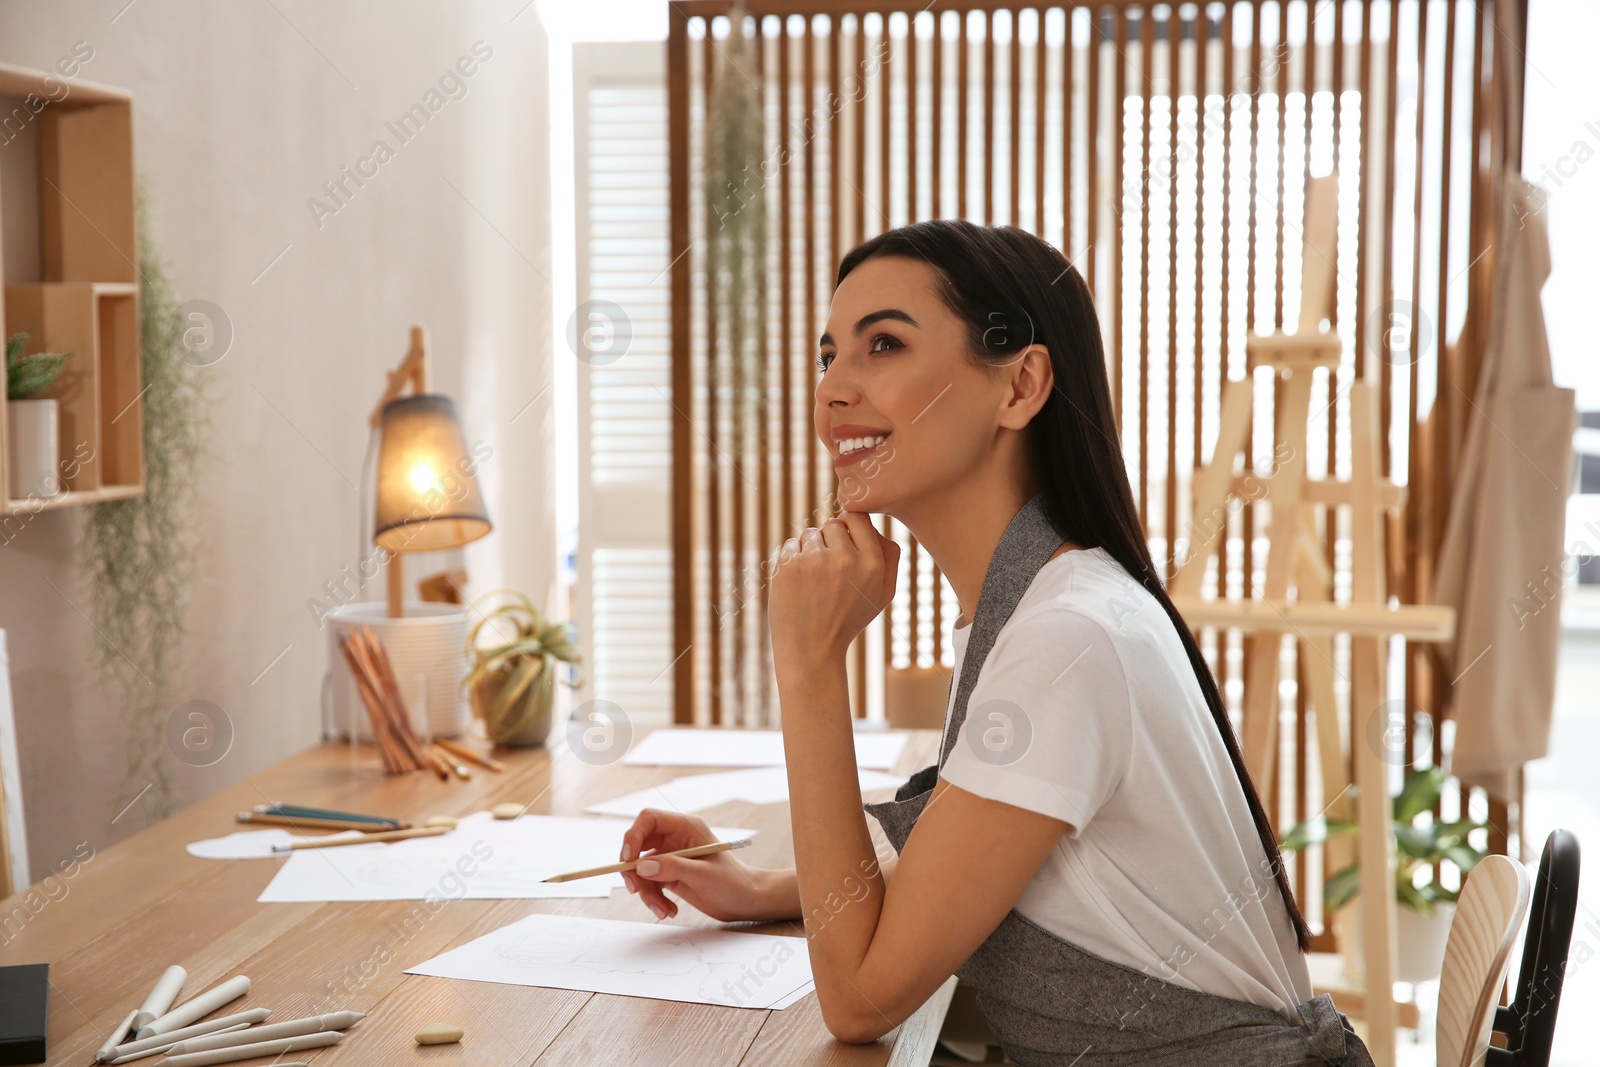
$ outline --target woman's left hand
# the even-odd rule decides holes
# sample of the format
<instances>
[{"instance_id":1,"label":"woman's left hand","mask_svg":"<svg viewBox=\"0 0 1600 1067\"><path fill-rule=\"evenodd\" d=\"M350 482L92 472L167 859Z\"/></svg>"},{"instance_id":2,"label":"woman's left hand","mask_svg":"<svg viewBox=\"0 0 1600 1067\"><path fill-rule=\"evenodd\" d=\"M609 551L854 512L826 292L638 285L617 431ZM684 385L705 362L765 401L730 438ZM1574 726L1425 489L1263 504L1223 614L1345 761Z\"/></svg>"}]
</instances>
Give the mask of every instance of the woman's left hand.
<instances>
[{"instance_id":1,"label":"woman's left hand","mask_svg":"<svg viewBox=\"0 0 1600 1067\"><path fill-rule=\"evenodd\" d=\"M769 625L775 658L779 662L798 658L816 663L843 657L851 641L892 601L896 586L900 549L898 543L882 535L865 513L849 512L825 520L821 528L808 527L796 538L789 538L778 551L769 597Z\"/></svg>"}]
</instances>

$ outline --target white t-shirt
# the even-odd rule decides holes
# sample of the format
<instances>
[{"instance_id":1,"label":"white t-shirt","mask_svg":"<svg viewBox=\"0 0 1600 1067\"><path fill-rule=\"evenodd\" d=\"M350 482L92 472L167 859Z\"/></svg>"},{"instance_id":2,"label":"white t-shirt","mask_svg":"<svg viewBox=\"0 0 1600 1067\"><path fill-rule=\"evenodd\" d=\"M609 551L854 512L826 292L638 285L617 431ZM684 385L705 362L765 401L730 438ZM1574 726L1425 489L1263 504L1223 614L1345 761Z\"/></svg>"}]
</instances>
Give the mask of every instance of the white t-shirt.
<instances>
[{"instance_id":1,"label":"white t-shirt","mask_svg":"<svg viewBox=\"0 0 1600 1067\"><path fill-rule=\"evenodd\" d=\"M1023 916L1089 952L1179 985L1272 1008L1297 1021L1294 1006L1311 998L1308 972L1244 795L1175 627L1159 603L1102 548L1069 550L1045 563L998 635L979 675L941 777L969 792L1058 818L1072 824L1015 904ZM958 680L971 624L952 630Z\"/></svg>"}]
</instances>

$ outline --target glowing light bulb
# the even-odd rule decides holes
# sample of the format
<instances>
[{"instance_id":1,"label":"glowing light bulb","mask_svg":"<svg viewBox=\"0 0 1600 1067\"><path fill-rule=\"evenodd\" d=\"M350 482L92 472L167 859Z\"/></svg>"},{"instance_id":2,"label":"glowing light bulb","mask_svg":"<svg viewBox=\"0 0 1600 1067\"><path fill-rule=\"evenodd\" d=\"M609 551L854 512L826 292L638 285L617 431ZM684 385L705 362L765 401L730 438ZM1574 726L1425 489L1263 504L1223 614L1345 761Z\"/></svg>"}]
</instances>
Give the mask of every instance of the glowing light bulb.
<instances>
[{"instance_id":1,"label":"glowing light bulb","mask_svg":"<svg viewBox=\"0 0 1600 1067\"><path fill-rule=\"evenodd\" d=\"M437 488L438 480L437 474L429 463L423 462L413 467L409 474L409 480L413 488L419 493L427 493Z\"/></svg>"}]
</instances>

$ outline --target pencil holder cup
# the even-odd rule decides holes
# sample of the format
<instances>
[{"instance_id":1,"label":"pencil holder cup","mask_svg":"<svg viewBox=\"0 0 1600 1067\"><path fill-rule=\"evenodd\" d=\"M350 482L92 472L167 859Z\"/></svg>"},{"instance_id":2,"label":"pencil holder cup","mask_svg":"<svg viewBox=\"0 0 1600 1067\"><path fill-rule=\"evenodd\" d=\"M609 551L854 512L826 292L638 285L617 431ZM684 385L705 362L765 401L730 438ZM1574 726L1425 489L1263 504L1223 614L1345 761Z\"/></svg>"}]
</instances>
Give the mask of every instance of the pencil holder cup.
<instances>
[{"instance_id":1,"label":"pencil holder cup","mask_svg":"<svg viewBox=\"0 0 1600 1067\"><path fill-rule=\"evenodd\" d=\"M404 618L390 618L384 602L343 605L326 615L331 683L329 687L333 726L342 736L366 743L373 742L371 721L338 644L340 635L363 625L371 629L387 652L407 711L418 734L435 737L457 737L471 726L471 707L463 684L469 666L464 647L469 627L468 616L459 605L408 601Z\"/></svg>"}]
</instances>

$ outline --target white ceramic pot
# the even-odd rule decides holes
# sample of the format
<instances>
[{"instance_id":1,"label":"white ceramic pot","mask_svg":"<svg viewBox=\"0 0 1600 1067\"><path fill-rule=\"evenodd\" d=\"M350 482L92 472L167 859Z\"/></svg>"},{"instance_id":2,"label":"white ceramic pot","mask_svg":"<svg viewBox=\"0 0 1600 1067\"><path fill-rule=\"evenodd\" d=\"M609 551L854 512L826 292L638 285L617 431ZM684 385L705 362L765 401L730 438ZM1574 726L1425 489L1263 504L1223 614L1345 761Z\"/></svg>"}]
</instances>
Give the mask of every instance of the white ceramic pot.
<instances>
[{"instance_id":1,"label":"white ceramic pot","mask_svg":"<svg viewBox=\"0 0 1600 1067\"><path fill-rule=\"evenodd\" d=\"M1396 980L1413 984L1436 980L1440 977L1444 955L1455 907L1454 903L1444 902L1436 905L1434 915L1424 915L1397 901L1395 910L1396 922ZM1335 917L1335 932L1342 946L1348 937L1350 951L1345 958L1345 980L1358 987L1364 983L1364 947L1362 943L1359 898Z\"/></svg>"},{"instance_id":2,"label":"white ceramic pot","mask_svg":"<svg viewBox=\"0 0 1600 1067\"><path fill-rule=\"evenodd\" d=\"M1414 984L1440 979L1449 932L1456 908L1452 902L1437 903L1433 915L1424 915L1407 906L1397 906L1397 980Z\"/></svg>"},{"instance_id":3,"label":"white ceramic pot","mask_svg":"<svg viewBox=\"0 0 1600 1067\"><path fill-rule=\"evenodd\" d=\"M369 626L385 648L414 728L434 736L455 737L467 731L471 723L470 701L463 685L469 665L465 647L470 628L468 615L461 605L408 601L403 618L389 618L385 602L343 605L326 615L331 683L332 724L342 734L369 743L372 739L371 722L348 665L338 645L338 635L351 627Z\"/></svg>"},{"instance_id":4,"label":"white ceramic pot","mask_svg":"<svg viewBox=\"0 0 1600 1067\"><path fill-rule=\"evenodd\" d=\"M56 399L8 400L10 475L10 494L13 499L27 499L31 496L47 500L61 494L63 486L56 469L59 451L59 408Z\"/></svg>"}]
</instances>

